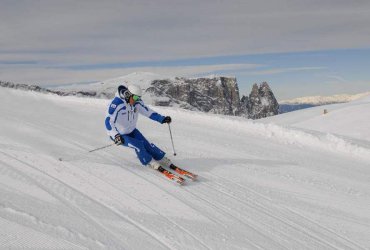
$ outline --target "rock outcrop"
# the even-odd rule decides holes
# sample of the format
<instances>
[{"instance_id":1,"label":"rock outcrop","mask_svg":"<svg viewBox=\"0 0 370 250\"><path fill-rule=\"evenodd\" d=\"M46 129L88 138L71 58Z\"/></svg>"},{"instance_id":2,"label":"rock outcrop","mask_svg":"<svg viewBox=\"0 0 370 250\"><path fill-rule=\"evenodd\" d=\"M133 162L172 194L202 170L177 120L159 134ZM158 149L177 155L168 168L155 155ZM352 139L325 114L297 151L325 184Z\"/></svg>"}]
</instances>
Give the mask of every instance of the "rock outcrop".
<instances>
[{"instance_id":1,"label":"rock outcrop","mask_svg":"<svg viewBox=\"0 0 370 250\"><path fill-rule=\"evenodd\" d=\"M267 82L263 82L263 83L259 85L255 84L253 85L252 90L248 99L248 97L243 96L241 101L244 111L246 111L248 118L253 119L258 119L270 116L277 115L279 112L279 105L272 91Z\"/></svg>"},{"instance_id":2,"label":"rock outcrop","mask_svg":"<svg viewBox=\"0 0 370 250\"><path fill-rule=\"evenodd\" d=\"M156 104L170 106L173 103L180 104L180 107L219 114L234 115L240 115L240 102L239 91L236 78L218 77L212 78L197 78L193 79L181 78L175 78L175 80L154 80L151 85L146 91L156 96L169 98L167 102L158 103Z\"/></svg>"}]
</instances>

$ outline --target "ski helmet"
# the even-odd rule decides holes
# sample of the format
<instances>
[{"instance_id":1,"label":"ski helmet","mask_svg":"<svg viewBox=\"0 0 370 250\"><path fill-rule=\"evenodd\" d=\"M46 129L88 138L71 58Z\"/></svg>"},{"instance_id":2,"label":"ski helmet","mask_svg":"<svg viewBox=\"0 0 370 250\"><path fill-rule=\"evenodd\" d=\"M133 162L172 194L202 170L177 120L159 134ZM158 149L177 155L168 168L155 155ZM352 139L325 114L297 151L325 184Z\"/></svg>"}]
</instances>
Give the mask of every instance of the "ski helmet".
<instances>
[{"instance_id":1,"label":"ski helmet","mask_svg":"<svg viewBox=\"0 0 370 250\"><path fill-rule=\"evenodd\" d=\"M128 88L129 92L133 95L135 95L141 97L142 95L142 91L140 87L136 85L129 85Z\"/></svg>"},{"instance_id":2,"label":"ski helmet","mask_svg":"<svg viewBox=\"0 0 370 250\"><path fill-rule=\"evenodd\" d=\"M125 99L129 98L130 94L127 88L128 87L126 87L122 85L121 84L118 88L118 93L120 97L120 98Z\"/></svg>"}]
</instances>

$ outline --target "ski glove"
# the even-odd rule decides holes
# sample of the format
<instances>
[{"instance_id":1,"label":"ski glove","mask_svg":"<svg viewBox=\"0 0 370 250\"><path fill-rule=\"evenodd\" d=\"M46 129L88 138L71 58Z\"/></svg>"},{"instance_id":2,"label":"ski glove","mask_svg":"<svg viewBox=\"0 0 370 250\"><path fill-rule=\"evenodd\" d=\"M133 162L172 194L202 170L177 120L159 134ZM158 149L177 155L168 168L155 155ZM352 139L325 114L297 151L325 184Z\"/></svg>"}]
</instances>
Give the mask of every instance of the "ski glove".
<instances>
[{"instance_id":1,"label":"ski glove","mask_svg":"<svg viewBox=\"0 0 370 250\"><path fill-rule=\"evenodd\" d=\"M124 139L123 138L120 134L116 134L114 140L115 144L118 146L124 143Z\"/></svg>"},{"instance_id":2,"label":"ski glove","mask_svg":"<svg viewBox=\"0 0 370 250\"><path fill-rule=\"evenodd\" d=\"M167 123L171 123L171 121L172 121L170 116L167 116L163 119L162 124Z\"/></svg>"}]
</instances>

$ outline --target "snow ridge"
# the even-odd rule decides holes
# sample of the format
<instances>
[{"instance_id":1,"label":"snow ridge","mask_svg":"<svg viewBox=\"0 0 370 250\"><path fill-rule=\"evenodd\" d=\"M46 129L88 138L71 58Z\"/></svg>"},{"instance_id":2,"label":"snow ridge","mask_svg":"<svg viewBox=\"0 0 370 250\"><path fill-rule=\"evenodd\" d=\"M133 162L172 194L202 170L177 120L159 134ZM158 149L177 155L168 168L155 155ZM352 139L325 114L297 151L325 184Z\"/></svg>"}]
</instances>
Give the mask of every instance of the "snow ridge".
<instances>
[{"instance_id":1,"label":"snow ridge","mask_svg":"<svg viewBox=\"0 0 370 250\"><path fill-rule=\"evenodd\" d=\"M320 133L310 133L299 130L284 127L273 124L263 124L262 128L256 128L255 132L259 132L260 135L269 138L275 139L285 144L289 144L296 145L300 147L309 147L313 149L331 151L329 152L346 154L350 156L365 160L370 160L370 149L359 146L352 143L344 139L332 134L328 133L324 134Z\"/></svg>"},{"instance_id":2,"label":"snow ridge","mask_svg":"<svg viewBox=\"0 0 370 250\"><path fill-rule=\"evenodd\" d=\"M307 147L314 150L321 151L323 150L334 153L339 153L344 154L350 157L354 157L366 161L370 161L370 148L364 147L351 142L348 140L339 136L329 133L323 133L293 128L291 127L282 126L270 123L265 124L242 119L228 119L221 116L213 115L209 115L207 122L209 125L214 124L218 124L224 127L232 127L234 131L247 134L248 136L252 136L265 138L287 145L294 145L301 148ZM193 112L190 116L199 116L199 120L206 115L204 114L196 114Z\"/></svg>"}]
</instances>

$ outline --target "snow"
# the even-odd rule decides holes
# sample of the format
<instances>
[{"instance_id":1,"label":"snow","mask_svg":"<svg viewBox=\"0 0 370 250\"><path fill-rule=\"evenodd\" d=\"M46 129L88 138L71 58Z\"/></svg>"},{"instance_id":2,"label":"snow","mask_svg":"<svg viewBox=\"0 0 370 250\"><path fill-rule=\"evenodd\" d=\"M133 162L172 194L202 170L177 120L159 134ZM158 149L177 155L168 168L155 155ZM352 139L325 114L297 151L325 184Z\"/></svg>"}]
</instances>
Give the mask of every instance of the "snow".
<instances>
[{"instance_id":1,"label":"snow","mask_svg":"<svg viewBox=\"0 0 370 250\"><path fill-rule=\"evenodd\" d=\"M114 78L105 80L101 82L92 83L81 85L82 84L75 85L71 85L62 87L62 90L77 91L95 91L97 94L97 96L103 96L108 94L114 96L115 91L116 93L118 85L123 85L127 86L131 84L138 85L143 91L143 99L146 103L153 104L157 101L162 101L163 97L159 97L149 94L145 93L145 90L150 87L153 80L162 79L174 79L174 77L162 75L157 74L149 72L133 72L133 73L119 77Z\"/></svg>"},{"instance_id":2,"label":"snow","mask_svg":"<svg viewBox=\"0 0 370 250\"><path fill-rule=\"evenodd\" d=\"M369 123L370 119L370 95L349 103L328 105L324 106L314 107L296 112L290 112L263 120L264 123L270 123L272 122L279 125L284 125L313 131L317 131L349 137L353 139L366 141L370 143L370 127ZM328 114L323 114L325 109L327 110Z\"/></svg>"},{"instance_id":3,"label":"snow","mask_svg":"<svg viewBox=\"0 0 370 250\"><path fill-rule=\"evenodd\" d=\"M270 103L267 97L264 97L260 98L260 99L263 106L269 106L270 104Z\"/></svg>"},{"instance_id":4,"label":"snow","mask_svg":"<svg viewBox=\"0 0 370 250\"><path fill-rule=\"evenodd\" d=\"M140 86L140 87L144 89L148 88L153 80L160 79L165 79L170 77L162 75L161 75L149 72L134 72L127 75L122 76L105 80L101 82L87 84L83 85L80 84L76 85L71 85L65 88L76 90L81 90L81 88L90 90L94 90L107 89L112 88L117 89L117 86L121 84L125 85L132 84L136 84Z\"/></svg>"},{"instance_id":5,"label":"snow","mask_svg":"<svg viewBox=\"0 0 370 250\"><path fill-rule=\"evenodd\" d=\"M139 164L133 150L115 146L91 153L86 151L110 144L104 129L104 117L109 100L57 96L0 88L0 249L16 248L79 249L370 249L370 173L369 98L353 102L297 111L253 122L243 118L207 114L166 107L153 107L156 111L173 117L172 129L177 156L172 156L172 148L168 128L143 117L139 118L139 128L148 139L162 148L174 162L198 174L200 179L183 186L178 186L168 181L158 173ZM330 112L322 115L324 107Z\"/></svg>"},{"instance_id":6,"label":"snow","mask_svg":"<svg viewBox=\"0 0 370 250\"><path fill-rule=\"evenodd\" d=\"M342 94L330 96L312 96L295 98L290 100L283 100L278 103L282 104L302 104L321 105L337 103L341 103L353 101L363 98L367 96L370 96L370 92L364 92L366 93L361 93L352 95L348 94Z\"/></svg>"}]
</instances>

